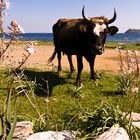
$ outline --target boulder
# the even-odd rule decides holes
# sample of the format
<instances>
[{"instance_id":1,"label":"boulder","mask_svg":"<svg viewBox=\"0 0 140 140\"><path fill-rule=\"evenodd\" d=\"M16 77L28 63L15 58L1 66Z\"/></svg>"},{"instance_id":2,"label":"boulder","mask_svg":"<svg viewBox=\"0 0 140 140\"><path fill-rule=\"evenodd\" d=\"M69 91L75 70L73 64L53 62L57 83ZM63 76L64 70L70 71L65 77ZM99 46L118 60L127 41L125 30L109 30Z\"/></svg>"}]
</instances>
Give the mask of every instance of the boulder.
<instances>
[{"instance_id":1,"label":"boulder","mask_svg":"<svg viewBox=\"0 0 140 140\"><path fill-rule=\"evenodd\" d=\"M132 122L132 126L133 125L139 128L140 130L140 113L138 113L132 112L132 113L127 115L126 117L129 121L130 118Z\"/></svg>"},{"instance_id":2,"label":"boulder","mask_svg":"<svg viewBox=\"0 0 140 140\"><path fill-rule=\"evenodd\" d=\"M29 136L26 140L71 140L76 139L76 137L78 133L79 132L73 131L65 130L63 131L57 132L53 131L49 131L36 133Z\"/></svg>"},{"instance_id":3,"label":"boulder","mask_svg":"<svg viewBox=\"0 0 140 140\"><path fill-rule=\"evenodd\" d=\"M117 126L113 127L112 127L107 131L97 137L96 140L130 140L128 135L125 129L121 127Z\"/></svg>"},{"instance_id":4,"label":"boulder","mask_svg":"<svg viewBox=\"0 0 140 140\"><path fill-rule=\"evenodd\" d=\"M132 112L132 113L127 115L126 117L128 120L131 116L132 121L139 122L140 120L140 113L138 113Z\"/></svg>"},{"instance_id":5,"label":"boulder","mask_svg":"<svg viewBox=\"0 0 140 140\"><path fill-rule=\"evenodd\" d=\"M32 131L33 127L33 123L28 121L23 121L21 122L17 122L15 130L13 135L13 139L16 140L24 140L31 134L33 134L33 129Z\"/></svg>"}]
</instances>

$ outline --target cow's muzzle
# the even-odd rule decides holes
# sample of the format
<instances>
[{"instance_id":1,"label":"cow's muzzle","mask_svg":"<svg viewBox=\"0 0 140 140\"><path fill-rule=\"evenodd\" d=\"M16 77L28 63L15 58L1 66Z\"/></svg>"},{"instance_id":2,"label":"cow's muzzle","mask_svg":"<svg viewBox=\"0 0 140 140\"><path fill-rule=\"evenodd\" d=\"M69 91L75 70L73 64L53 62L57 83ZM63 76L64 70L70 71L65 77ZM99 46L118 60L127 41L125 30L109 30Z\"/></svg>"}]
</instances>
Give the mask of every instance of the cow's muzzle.
<instances>
[{"instance_id":1,"label":"cow's muzzle","mask_svg":"<svg viewBox=\"0 0 140 140\"><path fill-rule=\"evenodd\" d=\"M103 46L97 46L97 55L100 55L104 53L105 49L105 47Z\"/></svg>"}]
</instances>

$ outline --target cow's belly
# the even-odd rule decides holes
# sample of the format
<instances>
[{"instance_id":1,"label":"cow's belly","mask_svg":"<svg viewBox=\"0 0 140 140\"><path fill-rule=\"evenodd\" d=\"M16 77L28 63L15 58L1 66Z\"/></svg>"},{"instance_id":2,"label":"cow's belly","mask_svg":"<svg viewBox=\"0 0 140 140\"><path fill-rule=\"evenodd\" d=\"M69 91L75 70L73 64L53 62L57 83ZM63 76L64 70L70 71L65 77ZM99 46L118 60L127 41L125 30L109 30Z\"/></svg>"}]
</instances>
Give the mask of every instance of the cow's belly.
<instances>
[{"instance_id":1,"label":"cow's belly","mask_svg":"<svg viewBox=\"0 0 140 140\"><path fill-rule=\"evenodd\" d=\"M69 44L65 45L62 45L61 48L62 52L68 55L73 55L77 54L77 47L72 45L67 45Z\"/></svg>"}]
</instances>

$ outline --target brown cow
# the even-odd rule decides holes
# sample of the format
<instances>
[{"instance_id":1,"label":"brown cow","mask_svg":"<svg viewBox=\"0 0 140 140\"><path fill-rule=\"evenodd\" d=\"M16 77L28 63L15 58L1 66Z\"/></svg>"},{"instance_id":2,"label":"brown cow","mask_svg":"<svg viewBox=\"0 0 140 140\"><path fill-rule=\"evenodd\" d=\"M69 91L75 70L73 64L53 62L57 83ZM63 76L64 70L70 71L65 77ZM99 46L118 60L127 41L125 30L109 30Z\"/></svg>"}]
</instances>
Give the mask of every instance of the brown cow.
<instances>
[{"instance_id":1,"label":"brown cow","mask_svg":"<svg viewBox=\"0 0 140 140\"><path fill-rule=\"evenodd\" d=\"M104 51L104 45L106 40L107 34L112 35L114 35L118 30L117 26L113 26L109 27L109 24L113 23L116 19L116 12L114 8L114 15L112 19L109 19L103 16L101 17L97 17L89 18L85 17L84 12L84 8L83 6L82 13L83 18L81 19L60 19L53 25L53 29L54 43L55 47L54 52L48 61L49 62L53 61L54 58L57 53L58 63L58 72L62 70L61 65L61 51L62 53L67 55L69 61L71 73L74 69L71 56L75 54L77 58L77 62L78 72L76 80L76 85L79 86L81 85L81 72L83 68L83 64L82 60L83 56L89 62L90 68L91 77L92 79L96 79L96 75L94 71L94 63L96 56L102 54Z\"/></svg>"}]
</instances>

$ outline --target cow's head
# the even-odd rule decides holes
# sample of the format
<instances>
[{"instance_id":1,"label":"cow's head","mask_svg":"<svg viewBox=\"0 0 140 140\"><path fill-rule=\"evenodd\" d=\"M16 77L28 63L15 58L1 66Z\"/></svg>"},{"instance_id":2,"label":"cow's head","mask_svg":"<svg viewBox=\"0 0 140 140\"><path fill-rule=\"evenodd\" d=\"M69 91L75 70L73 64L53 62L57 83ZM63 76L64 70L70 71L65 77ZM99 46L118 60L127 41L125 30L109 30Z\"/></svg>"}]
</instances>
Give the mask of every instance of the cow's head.
<instances>
[{"instance_id":1,"label":"cow's head","mask_svg":"<svg viewBox=\"0 0 140 140\"><path fill-rule=\"evenodd\" d=\"M91 37L92 37L95 47L96 51L96 54L100 55L101 54L104 52L104 45L106 41L106 38L108 34L111 35L113 35L117 33L118 32L118 28L115 26L110 26L109 28L109 24L113 23L116 19L116 15L117 17L116 12L114 8L114 15L112 19L109 19L105 17L104 16L100 17L87 18L84 13L84 8L83 6L82 13L83 19L87 22L88 26L87 27L87 32L89 32Z\"/></svg>"}]
</instances>

